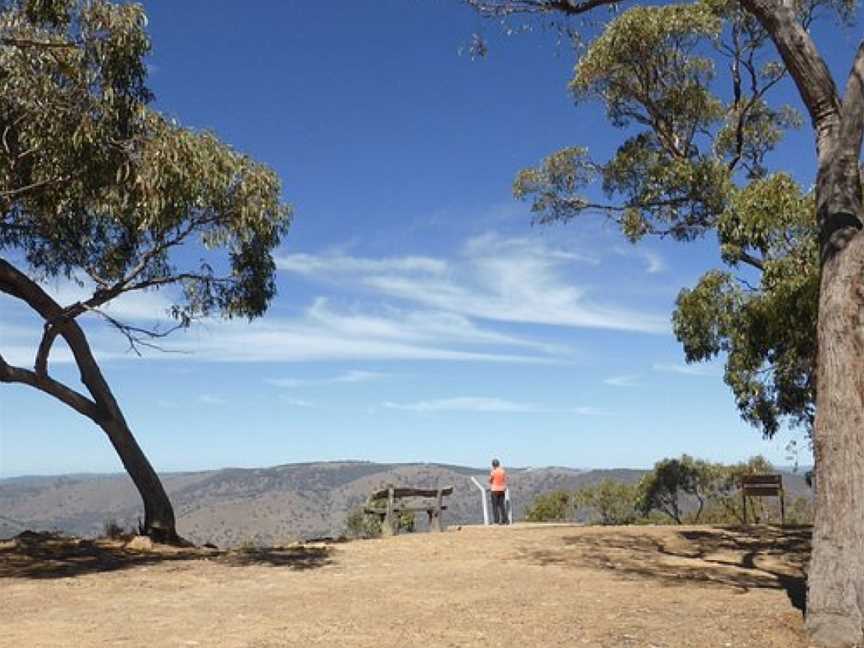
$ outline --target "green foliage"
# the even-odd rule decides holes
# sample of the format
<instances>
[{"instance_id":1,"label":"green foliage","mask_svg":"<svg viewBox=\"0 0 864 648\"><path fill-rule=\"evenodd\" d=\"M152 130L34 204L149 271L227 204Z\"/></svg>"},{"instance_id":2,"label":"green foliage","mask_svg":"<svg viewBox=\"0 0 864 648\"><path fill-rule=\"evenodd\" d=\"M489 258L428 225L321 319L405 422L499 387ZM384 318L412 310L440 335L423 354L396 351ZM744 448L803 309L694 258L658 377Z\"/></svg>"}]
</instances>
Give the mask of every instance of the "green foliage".
<instances>
[{"instance_id":1,"label":"green foliage","mask_svg":"<svg viewBox=\"0 0 864 648\"><path fill-rule=\"evenodd\" d=\"M380 537L382 533L382 519L377 515L365 513L363 506L354 509L346 516L344 524L344 533L346 537L353 539L367 539ZM410 512L400 513L397 529L401 532L413 532L415 528L415 515Z\"/></svg>"},{"instance_id":2,"label":"green foliage","mask_svg":"<svg viewBox=\"0 0 864 648\"><path fill-rule=\"evenodd\" d=\"M763 457L758 455L745 462L730 465L712 464L712 479L709 484L708 496L709 500L709 511L704 521L718 523L744 523L744 516L739 488L742 477L748 475L772 473L776 472L775 468ZM754 514L750 516L757 521L764 517L766 503L763 498L758 498L751 501L747 506Z\"/></svg>"},{"instance_id":3,"label":"green foliage","mask_svg":"<svg viewBox=\"0 0 864 648\"><path fill-rule=\"evenodd\" d=\"M795 182L782 173L751 182L744 188L732 192L728 206L719 219L718 232L724 261L735 268L743 257L759 259L762 271L758 290L743 284L729 272L711 271L704 275L693 289L681 290L673 318L675 334L682 343L688 361L704 361L726 353L725 380L732 390L742 416L771 436L778 430L782 419L790 420L811 429L815 414L816 326L819 283L816 221L812 196L803 194Z\"/></svg>"},{"instance_id":4,"label":"green foliage","mask_svg":"<svg viewBox=\"0 0 864 648\"><path fill-rule=\"evenodd\" d=\"M346 517L344 525L344 533L346 537L353 539L364 539L380 537L382 532L382 526L379 517L364 513L363 508L359 507L352 510Z\"/></svg>"},{"instance_id":5,"label":"green foliage","mask_svg":"<svg viewBox=\"0 0 864 648\"><path fill-rule=\"evenodd\" d=\"M572 522L578 519L593 523L608 525L630 524L636 521L638 517L635 505L637 492L635 486L614 480L607 479L595 484L586 486L574 492L559 490L541 494L534 499L526 514L526 520L533 522Z\"/></svg>"},{"instance_id":6,"label":"green foliage","mask_svg":"<svg viewBox=\"0 0 864 648\"><path fill-rule=\"evenodd\" d=\"M280 201L280 182L272 170L231 149L211 134L185 128L152 109L144 59L151 49L141 5L94 0L23 0L0 5L0 132L4 133L0 162L0 248L20 250L36 278L63 276L90 279L98 288L89 306L97 306L125 291L179 285L181 294L169 313L183 325L195 317L212 314L253 317L263 314L275 293L275 265L271 254L290 223L290 209ZM172 251L190 245L217 252L195 267L179 267Z\"/></svg>"},{"instance_id":7,"label":"green foliage","mask_svg":"<svg viewBox=\"0 0 864 648\"><path fill-rule=\"evenodd\" d=\"M679 459L664 459L656 463L652 472L645 476L640 484L637 507L642 515L648 517L660 511L667 520L676 524L740 524L745 521L740 491L741 479L746 475L775 473L776 469L762 456L752 457L745 462L729 465L707 462L684 455ZM747 506L750 520L780 519L779 502L762 498L751 498ZM813 501L806 497L798 497L787 510L786 521L791 524L813 524Z\"/></svg>"},{"instance_id":8,"label":"green foliage","mask_svg":"<svg viewBox=\"0 0 864 648\"><path fill-rule=\"evenodd\" d=\"M260 543L256 539L246 538L238 545L236 549L239 553L248 554L255 554L259 552L262 548Z\"/></svg>"},{"instance_id":9,"label":"green foliage","mask_svg":"<svg viewBox=\"0 0 864 648\"><path fill-rule=\"evenodd\" d=\"M802 425L810 433L815 412L815 335L818 288L818 254L814 198L787 175L769 170L767 156L802 119L795 109L777 102L771 93L787 74L761 24L732 0L700 0L683 5L637 6L615 15L580 55L570 87L579 101L598 100L613 127L628 127L628 134L609 161L595 161L585 147L572 146L546 157L538 167L521 171L514 183L515 197L530 200L537 222L566 222L586 213L600 213L615 221L633 243L651 234L689 241L713 231L718 236L724 268L710 269L693 288L682 290L673 319L676 334L690 362L708 361L722 354L726 360L725 377L743 418L771 437L784 422ZM848 2L817 0L798 4L800 19L808 26L817 11L828 7L848 19L851 6ZM514 4L503 2L479 2L483 11L518 11ZM606 202L590 199L585 195L593 183L601 182ZM714 69L722 66L732 73L715 78Z\"/></svg>"},{"instance_id":10,"label":"green foliage","mask_svg":"<svg viewBox=\"0 0 864 648\"><path fill-rule=\"evenodd\" d=\"M706 462L684 455L679 459L664 459L656 463L652 472L648 474L639 482L638 489L637 507L644 516L655 510L666 515L677 524L683 523L682 496L691 496L699 500L699 507L694 522L698 522L702 511L712 477L712 467Z\"/></svg>"},{"instance_id":11,"label":"green foliage","mask_svg":"<svg viewBox=\"0 0 864 648\"><path fill-rule=\"evenodd\" d=\"M416 520L414 512L404 512L399 515L398 526L398 531L414 532L416 527L415 526Z\"/></svg>"},{"instance_id":12,"label":"green foliage","mask_svg":"<svg viewBox=\"0 0 864 648\"><path fill-rule=\"evenodd\" d=\"M738 487L744 475L775 473L773 466L761 456L753 457L746 462L730 465L708 462L690 457L686 454L679 458L667 458L656 463L653 470L642 479L638 487L637 508L643 516L647 516L654 512L662 513L669 521L677 524L690 523L713 523L717 524L740 523L744 521ZM765 503L761 500L754 500L752 504L756 520L763 516Z\"/></svg>"},{"instance_id":13,"label":"green foliage","mask_svg":"<svg viewBox=\"0 0 864 648\"><path fill-rule=\"evenodd\" d=\"M680 459L664 459L656 463L653 471L644 477L639 486L639 496L637 506L642 514L647 516L655 512L661 513L670 522L677 524L739 524L745 521L739 488L743 476L777 472L764 457L755 456L745 462L729 465L708 462L683 455ZM748 506L751 511L751 517L758 521L767 515L766 503L762 498L752 500Z\"/></svg>"},{"instance_id":14,"label":"green foliage","mask_svg":"<svg viewBox=\"0 0 864 648\"><path fill-rule=\"evenodd\" d=\"M550 522L571 521L575 520L575 503L572 494L566 491L560 490L537 495L526 512L526 520L530 522Z\"/></svg>"},{"instance_id":15,"label":"green foliage","mask_svg":"<svg viewBox=\"0 0 864 648\"><path fill-rule=\"evenodd\" d=\"M573 497L576 507L587 514L587 521L605 525L622 525L634 523L639 516L636 509L637 491L637 486L610 479L606 479L597 484L581 488L574 493Z\"/></svg>"},{"instance_id":16,"label":"green foliage","mask_svg":"<svg viewBox=\"0 0 864 648\"><path fill-rule=\"evenodd\" d=\"M744 520L739 486L744 475L775 473L774 467L760 455L732 465L710 462L683 455L679 458L667 458L657 462L637 485L608 479L573 492L558 490L538 495L528 509L526 520L536 522L568 522L583 521L590 524L614 525L635 524L741 524ZM811 498L799 497L787 507L787 522L791 524L813 524L813 506ZM748 519L756 521L779 518L779 503L752 497L748 503Z\"/></svg>"},{"instance_id":17,"label":"green foliage","mask_svg":"<svg viewBox=\"0 0 864 648\"><path fill-rule=\"evenodd\" d=\"M693 126L708 126L722 114L721 103L707 91L714 74L714 65L711 59L697 54L702 38L715 39L723 27L720 18L703 3L689 5L677 5L634 7L613 20L592 44L578 63L570 87L577 99L596 97L604 103L611 122L618 127L634 123L652 127L673 146L683 144ZM666 76L662 80L656 76L659 70Z\"/></svg>"},{"instance_id":18,"label":"green foliage","mask_svg":"<svg viewBox=\"0 0 864 648\"><path fill-rule=\"evenodd\" d=\"M102 537L113 539L121 539L131 535L123 526L119 524L115 518L108 518L103 522Z\"/></svg>"},{"instance_id":19,"label":"green foliage","mask_svg":"<svg viewBox=\"0 0 864 648\"><path fill-rule=\"evenodd\" d=\"M587 200L579 195L579 191L596 179L599 169L590 160L587 149L583 147L572 147L557 152L546 158L541 166L522 170L514 181L513 188L514 194L519 200L531 195L533 199L532 211L538 215L538 221L542 223L568 219L575 213L587 208L590 204Z\"/></svg>"},{"instance_id":20,"label":"green foliage","mask_svg":"<svg viewBox=\"0 0 864 648\"><path fill-rule=\"evenodd\" d=\"M811 525L814 523L815 513L813 502L809 499L800 495L787 507L786 514L786 518L787 524L798 525Z\"/></svg>"}]
</instances>

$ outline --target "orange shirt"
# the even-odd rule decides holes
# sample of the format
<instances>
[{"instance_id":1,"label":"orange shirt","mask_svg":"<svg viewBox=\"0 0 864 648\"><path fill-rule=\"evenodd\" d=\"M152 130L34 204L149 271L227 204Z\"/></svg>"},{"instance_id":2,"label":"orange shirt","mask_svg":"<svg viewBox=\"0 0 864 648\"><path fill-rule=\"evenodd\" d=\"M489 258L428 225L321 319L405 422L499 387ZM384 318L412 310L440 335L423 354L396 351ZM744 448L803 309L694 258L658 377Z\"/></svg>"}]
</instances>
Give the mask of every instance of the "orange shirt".
<instances>
[{"instance_id":1,"label":"orange shirt","mask_svg":"<svg viewBox=\"0 0 864 648\"><path fill-rule=\"evenodd\" d=\"M497 492L504 492L507 488L507 476L503 468L498 467L491 470L490 476L491 490Z\"/></svg>"}]
</instances>

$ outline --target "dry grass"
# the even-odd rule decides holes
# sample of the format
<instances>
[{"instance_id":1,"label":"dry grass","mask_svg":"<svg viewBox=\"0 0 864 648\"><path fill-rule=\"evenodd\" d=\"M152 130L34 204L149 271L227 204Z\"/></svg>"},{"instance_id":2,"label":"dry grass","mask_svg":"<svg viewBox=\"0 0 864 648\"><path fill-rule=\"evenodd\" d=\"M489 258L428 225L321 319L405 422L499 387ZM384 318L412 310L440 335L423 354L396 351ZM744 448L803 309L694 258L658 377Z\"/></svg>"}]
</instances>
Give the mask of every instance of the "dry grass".
<instances>
[{"instance_id":1,"label":"dry grass","mask_svg":"<svg viewBox=\"0 0 864 648\"><path fill-rule=\"evenodd\" d=\"M150 552L132 552L113 541L87 542L44 536L0 544L0 647L129 646L197 646L219 648L261 648L321 646L395 647L412 646L561 646L632 647L805 648L801 610L804 590L802 567L810 547L806 530L645 527L593 528L518 525L513 528L466 527L443 534L417 534L388 539L227 552L159 547Z\"/></svg>"}]
</instances>

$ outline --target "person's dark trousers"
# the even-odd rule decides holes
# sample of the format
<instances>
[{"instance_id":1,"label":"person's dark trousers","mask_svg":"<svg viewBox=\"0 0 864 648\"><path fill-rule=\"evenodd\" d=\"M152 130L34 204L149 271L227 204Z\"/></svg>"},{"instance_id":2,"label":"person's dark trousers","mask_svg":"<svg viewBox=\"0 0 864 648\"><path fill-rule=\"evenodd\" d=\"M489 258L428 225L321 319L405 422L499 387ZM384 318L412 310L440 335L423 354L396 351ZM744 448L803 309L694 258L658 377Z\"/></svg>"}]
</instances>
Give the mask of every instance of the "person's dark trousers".
<instances>
[{"instance_id":1,"label":"person's dark trousers","mask_svg":"<svg viewBox=\"0 0 864 648\"><path fill-rule=\"evenodd\" d=\"M493 515L493 520L495 524L506 524L508 523L505 504L505 493L502 491L491 491Z\"/></svg>"}]
</instances>

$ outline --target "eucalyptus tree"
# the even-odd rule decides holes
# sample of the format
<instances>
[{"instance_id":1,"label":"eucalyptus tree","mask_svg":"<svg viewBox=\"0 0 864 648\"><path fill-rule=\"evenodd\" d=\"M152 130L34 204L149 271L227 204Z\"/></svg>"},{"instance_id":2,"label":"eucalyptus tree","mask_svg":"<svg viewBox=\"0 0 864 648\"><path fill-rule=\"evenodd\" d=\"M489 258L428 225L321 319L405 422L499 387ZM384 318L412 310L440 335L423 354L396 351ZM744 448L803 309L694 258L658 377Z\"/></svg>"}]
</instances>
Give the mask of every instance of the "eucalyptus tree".
<instances>
[{"instance_id":1,"label":"eucalyptus tree","mask_svg":"<svg viewBox=\"0 0 864 648\"><path fill-rule=\"evenodd\" d=\"M693 522L698 523L705 506L710 484L715 468L706 462L684 455L680 458L667 458L655 463L653 470L644 476L638 486L637 508L645 517L653 510L660 511L677 524L682 524L684 512L682 508L681 495L690 496L698 502L698 510L695 512Z\"/></svg>"},{"instance_id":2,"label":"eucalyptus tree","mask_svg":"<svg viewBox=\"0 0 864 648\"><path fill-rule=\"evenodd\" d=\"M128 292L169 289L173 304L168 314L180 328L197 318L210 315L252 318L263 315L275 293L273 250L290 223L290 209L280 201L280 182L272 170L231 149L212 134L184 128L155 110L147 87L145 58L150 50L145 14L139 5L98 0L0 0L0 251L0 292L27 305L44 323L32 367L13 366L0 356L0 381L34 387L89 418L105 432L143 499L145 532L162 539L177 539L173 509L157 475L137 443L78 322L84 316L101 316L137 347L171 330L150 330L116 319L102 309L110 301ZM66 341L79 371L84 390L56 379L50 372L51 353L58 336ZM84 299L60 304L41 285L42 279L64 277L92 288Z\"/></svg>"},{"instance_id":3,"label":"eucalyptus tree","mask_svg":"<svg viewBox=\"0 0 864 648\"><path fill-rule=\"evenodd\" d=\"M551 23L573 37L581 47L571 86L576 100L596 99L604 106L611 126L629 129L611 160L594 161L585 147L571 145L516 177L515 195L530 199L539 222L566 221L590 211L610 215L632 241L653 234L688 242L711 231L718 236L725 269L710 271L692 290L681 292L673 323L689 360L704 360L726 351L726 376L744 416L771 436L785 417L812 429L816 463L817 509L809 584L807 625L816 643L827 646L864 645L864 324L864 245L860 162L864 117L864 42L854 51L842 95L808 28L821 15L834 14L847 23L855 17L855 0L710 0L654 6L599 0L464 0L484 16L509 21L524 19ZM801 188L788 173L769 169L770 155L787 129L801 122L793 107L777 105L774 90L787 77L793 82L813 126L817 173L812 191ZM585 190L594 180L601 182L607 202L589 199Z\"/></svg>"}]
</instances>

